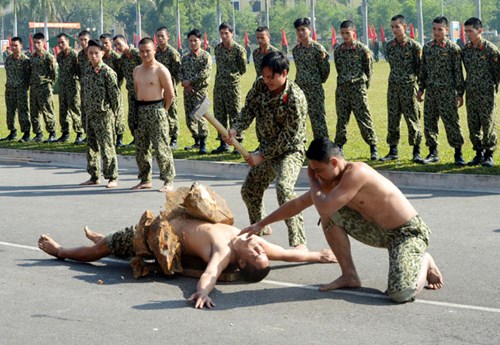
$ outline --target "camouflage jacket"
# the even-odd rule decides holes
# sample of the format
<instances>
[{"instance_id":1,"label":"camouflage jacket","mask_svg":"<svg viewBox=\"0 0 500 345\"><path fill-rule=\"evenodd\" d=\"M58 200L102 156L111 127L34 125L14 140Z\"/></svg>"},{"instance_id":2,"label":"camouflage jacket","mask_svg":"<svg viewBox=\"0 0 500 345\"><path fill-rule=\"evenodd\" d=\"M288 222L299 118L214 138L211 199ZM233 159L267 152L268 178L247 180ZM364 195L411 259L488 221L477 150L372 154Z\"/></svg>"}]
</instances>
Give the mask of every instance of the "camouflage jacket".
<instances>
[{"instance_id":1,"label":"camouflage jacket","mask_svg":"<svg viewBox=\"0 0 500 345\"><path fill-rule=\"evenodd\" d=\"M182 58L182 62L180 66L179 77L180 81L188 80L195 91L199 91L207 89L209 84L211 74L212 62L212 58L210 54L204 50L200 49L197 55L192 52L185 54Z\"/></svg>"},{"instance_id":2,"label":"camouflage jacket","mask_svg":"<svg viewBox=\"0 0 500 345\"><path fill-rule=\"evenodd\" d=\"M81 78L82 78L84 71L88 70L88 69L91 65L91 63L87 55L86 50L83 50L83 49L78 52L79 76Z\"/></svg>"},{"instance_id":3,"label":"camouflage jacket","mask_svg":"<svg viewBox=\"0 0 500 345\"><path fill-rule=\"evenodd\" d=\"M334 60L336 68L338 74L337 79L337 84L340 85L348 83L365 83L369 84L373 71L373 59L372 54L368 47L359 41L353 41L351 47L344 43L337 45L334 51Z\"/></svg>"},{"instance_id":4,"label":"camouflage jacket","mask_svg":"<svg viewBox=\"0 0 500 345\"><path fill-rule=\"evenodd\" d=\"M293 48L292 52L297 70L295 81L300 85L320 84L326 82L330 73L330 69L329 56L325 48L319 43L310 39L306 46L299 43Z\"/></svg>"},{"instance_id":5,"label":"camouflage jacket","mask_svg":"<svg viewBox=\"0 0 500 345\"><path fill-rule=\"evenodd\" d=\"M30 87L39 86L45 84L53 84L56 78L57 72L57 64L55 59L53 55L44 50L43 50L39 56L35 51L30 60L31 67L30 82Z\"/></svg>"},{"instance_id":6,"label":"camouflage jacket","mask_svg":"<svg viewBox=\"0 0 500 345\"><path fill-rule=\"evenodd\" d=\"M126 80L126 87L129 92L135 92L134 86L133 73L134 68L140 65L142 61L140 57L139 50L135 48L131 48L127 53L122 53L120 60L121 72Z\"/></svg>"},{"instance_id":7,"label":"camouflage jacket","mask_svg":"<svg viewBox=\"0 0 500 345\"><path fill-rule=\"evenodd\" d=\"M259 142L259 150L266 159L274 159L286 153L295 152L305 152L306 134L307 102L304 93L293 81L287 80L285 88L278 96L274 96L265 84L261 76L254 83L251 89L246 96L245 106L235 120L234 128L239 132L248 128L255 118L256 124L256 131Z\"/></svg>"},{"instance_id":8,"label":"camouflage jacket","mask_svg":"<svg viewBox=\"0 0 500 345\"><path fill-rule=\"evenodd\" d=\"M94 69L92 65L88 66L87 70L83 71L83 76L81 80L83 94L82 105L86 114L88 114L89 119L104 113L123 114L121 91L118 86L116 73L108 66L102 62Z\"/></svg>"},{"instance_id":9,"label":"camouflage jacket","mask_svg":"<svg viewBox=\"0 0 500 345\"><path fill-rule=\"evenodd\" d=\"M422 91L430 87L445 88L456 90L457 96L462 96L464 92L464 84L461 60L461 55L459 46L448 39L445 38L440 45L434 39L424 45L423 52L421 70L419 81L419 90Z\"/></svg>"},{"instance_id":10,"label":"camouflage jacket","mask_svg":"<svg viewBox=\"0 0 500 345\"><path fill-rule=\"evenodd\" d=\"M415 83L419 77L421 61L422 49L418 43L409 37L405 36L402 42L397 42L396 38L388 42L386 48L386 58L390 66L389 82L397 84L408 84Z\"/></svg>"},{"instance_id":11,"label":"camouflage jacket","mask_svg":"<svg viewBox=\"0 0 500 345\"><path fill-rule=\"evenodd\" d=\"M227 49L222 42L216 45L215 50L215 56L217 65L216 72L216 79L215 77L216 84L223 85L227 85L231 86L235 84L239 83L241 77L246 71L246 53L245 48L233 41L230 42L231 49Z\"/></svg>"},{"instance_id":12,"label":"camouflage jacket","mask_svg":"<svg viewBox=\"0 0 500 345\"><path fill-rule=\"evenodd\" d=\"M498 84L500 80L500 59L499 52L495 45L486 40L482 39L480 43L479 47L474 47L471 42L467 43L462 50L461 55L466 71L466 78L465 85L467 90L479 90L485 87L494 86L498 88Z\"/></svg>"},{"instance_id":13,"label":"camouflage jacket","mask_svg":"<svg viewBox=\"0 0 500 345\"><path fill-rule=\"evenodd\" d=\"M20 87L28 89L30 81L30 76L31 70L30 59L22 52L17 60L12 53L7 57L5 61L6 79L6 87L12 88L13 87Z\"/></svg>"},{"instance_id":14,"label":"camouflage jacket","mask_svg":"<svg viewBox=\"0 0 500 345\"><path fill-rule=\"evenodd\" d=\"M170 72L173 83L176 85L178 84L180 80L179 76L179 72L181 65L181 58L179 52L175 48L168 44L167 43L165 50L162 50L158 45L155 56L155 59L167 67Z\"/></svg>"},{"instance_id":15,"label":"camouflage jacket","mask_svg":"<svg viewBox=\"0 0 500 345\"><path fill-rule=\"evenodd\" d=\"M57 55L57 61L59 68L59 85L63 86L66 84L73 84L79 77L78 55L74 49L68 48L66 53L62 51Z\"/></svg>"},{"instance_id":16,"label":"camouflage jacket","mask_svg":"<svg viewBox=\"0 0 500 345\"><path fill-rule=\"evenodd\" d=\"M105 53L103 56L102 60L106 65L110 66L117 75L118 80L118 84L121 85L121 81L123 80L123 77L121 69L121 65L120 54L113 50L110 50L109 53Z\"/></svg>"},{"instance_id":17,"label":"camouflage jacket","mask_svg":"<svg viewBox=\"0 0 500 345\"><path fill-rule=\"evenodd\" d=\"M263 58L267 53L279 50L275 47L271 45L269 45L267 49L268 50L263 51L260 47L254 50L252 54L255 69L257 78L262 75L261 68L261 63L263 59Z\"/></svg>"}]
</instances>

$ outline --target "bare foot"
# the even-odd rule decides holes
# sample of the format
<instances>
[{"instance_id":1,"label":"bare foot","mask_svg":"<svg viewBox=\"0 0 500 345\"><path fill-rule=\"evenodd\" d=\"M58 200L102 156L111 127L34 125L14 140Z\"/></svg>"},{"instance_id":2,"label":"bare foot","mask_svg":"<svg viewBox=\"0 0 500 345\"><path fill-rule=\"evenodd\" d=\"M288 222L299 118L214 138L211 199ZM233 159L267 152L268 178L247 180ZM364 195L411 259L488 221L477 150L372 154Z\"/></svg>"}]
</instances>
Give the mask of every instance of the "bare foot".
<instances>
[{"instance_id":1,"label":"bare foot","mask_svg":"<svg viewBox=\"0 0 500 345\"><path fill-rule=\"evenodd\" d=\"M294 249L303 251L307 252L309 251L306 245L304 244L300 244L296 246L295 245Z\"/></svg>"},{"instance_id":2,"label":"bare foot","mask_svg":"<svg viewBox=\"0 0 500 345\"><path fill-rule=\"evenodd\" d=\"M442 275L434 261L434 260L430 254L426 253L426 255L429 255L429 265L427 273L427 280L428 284L426 288L436 290L442 288L444 284Z\"/></svg>"},{"instance_id":3,"label":"bare foot","mask_svg":"<svg viewBox=\"0 0 500 345\"><path fill-rule=\"evenodd\" d=\"M48 254L58 258L59 249L62 247L55 241L50 237L48 235L42 234L39 239L38 242L38 246L40 249Z\"/></svg>"},{"instance_id":4,"label":"bare foot","mask_svg":"<svg viewBox=\"0 0 500 345\"><path fill-rule=\"evenodd\" d=\"M106 188L116 188L118 186L117 181L118 180L111 180L111 178L108 182L108 185L107 183Z\"/></svg>"},{"instance_id":5,"label":"bare foot","mask_svg":"<svg viewBox=\"0 0 500 345\"><path fill-rule=\"evenodd\" d=\"M353 275L343 275L338 278L330 283L321 285L320 285L319 291L324 291L343 288L357 288L361 287L361 282L357 274Z\"/></svg>"},{"instance_id":6,"label":"bare foot","mask_svg":"<svg viewBox=\"0 0 500 345\"><path fill-rule=\"evenodd\" d=\"M86 237L94 243L97 243L105 237L105 236L99 233L93 231L88 228L88 226L86 226L85 225L84 230Z\"/></svg>"},{"instance_id":7,"label":"bare foot","mask_svg":"<svg viewBox=\"0 0 500 345\"><path fill-rule=\"evenodd\" d=\"M86 181L79 184L79 185L86 186L99 185L100 183L100 181L98 180L94 180L90 179Z\"/></svg>"},{"instance_id":8,"label":"bare foot","mask_svg":"<svg viewBox=\"0 0 500 345\"><path fill-rule=\"evenodd\" d=\"M159 189L159 192L166 193L166 192L170 192L174 190L174 186L173 182L165 182L163 186Z\"/></svg>"},{"instance_id":9,"label":"bare foot","mask_svg":"<svg viewBox=\"0 0 500 345\"><path fill-rule=\"evenodd\" d=\"M140 182L140 183L132 187L131 189L134 190L151 189L153 185L152 186L152 182Z\"/></svg>"}]
</instances>

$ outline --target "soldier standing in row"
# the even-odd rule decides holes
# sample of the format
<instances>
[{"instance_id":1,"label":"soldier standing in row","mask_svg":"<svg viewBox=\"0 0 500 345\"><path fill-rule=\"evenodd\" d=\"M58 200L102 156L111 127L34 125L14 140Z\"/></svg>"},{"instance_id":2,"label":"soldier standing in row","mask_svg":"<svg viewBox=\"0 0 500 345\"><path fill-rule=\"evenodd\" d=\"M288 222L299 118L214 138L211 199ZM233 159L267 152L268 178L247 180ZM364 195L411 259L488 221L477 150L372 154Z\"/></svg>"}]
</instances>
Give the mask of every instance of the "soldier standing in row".
<instances>
[{"instance_id":1,"label":"soldier standing in row","mask_svg":"<svg viewBox=\"0 0 500 345\"><path fill-rule=\"evenodd\" d=\"M48 52L44 49L45 41L45 37L43 33L36 33L33 37L33 43L35 51L30 60L31 65L30 86L30 112L32 128L35 136L31 141L38 142L43 141L43 136L41 123L41 118L43 118L47 132L49 132L49 136L46 142L54 142L57 140L56 135L56 126L53 101L53 86L57 73L57 66L55 58Z\"/></svg>"},{"instance_id":2,"label":"soldier standing in row","mask_svg":"<svg viewBox=\"0 0 500 345\"><path fill-rule=\"evenodd\" d=\"M263 201L264 192L272 181L276 179L276 190L280 206L296 197L294 189L304 159L306 138L307 101L303 92L298 85L288 79L289 61L281 52L270 52L263 57L262 64L262 76L255 81L252 88L247 95L244 107L229 133L233 140L237 133L248 128L254 119L259 143L259 149L245 157L250 169L241 190L242 197L247 207L251 225L265 218L265 209ZM307 250L305 232L303 224L303 216L299 214L285 221L288 228L289 244L294 247ZM271 229L267 226L260 234L271 234Z\"/></svg>"},{"instance_id":3,"label":"soldier standing in row","mask_svg":"<svg viewBox=\"0 0 500 345\"><path fill-rule=\"evenodd\" d=\"M208 96L208 89L212 65L212 59L209 53L201 49L201 37L202 33L197 29L192 29L187 35L191 51L183 56L179 75L184 91L184 104L187 126L195 142L192 146L185 147L185 150L199 149L199 154L207 154L206 143L207 137L209 133L207 121L205 119L197 120L193 119L190 115L193 110L204 98Z\"/></svg>"},{"instance_id":4,"label":"soldier standing in row","mask_svg":"<svg viewBox=\"0 0 500 345\"><path fill-rule=\"evenodd\" d=\"M171 149L177 149L178 145L177 141L179 133L179 125L177 107L177 86L180 82L179 73L181 62L181 57L178 51L168 43L170 37L168 29L164 26L157 28L156 34L158 45L156 51L155 59L167 67L170 73L174 88L174 98L168 111L169 123L169 132Z\"/></svg>"},{"instance_id":5,"label":"soldier standing in row","mask_svg":"<svg viewBox=\"0 0 500 345\"><path fill-rule=\"evenodd\" d=\"M12 53L5 59L6 80L5 97L7 113L7 127L11 133L6 137L1 140L17 140L17 131L15 127L15 121L16 109L18 114L18 119L23 136L20 141L27 142L30 140L30 124L28 104L28 91L30 79L30 60L22 51L22 39L19 37L13 37L11 40Z\"/></svg>"},{"instance_id":6,"label":"soldier standing in row","mask_svg":"<svg viewBox=\"0 0 500 345\"><path fill-rule=\"evenodd\" d=\"M330 71L329 56L325 48L319 43L311 39L310 20L307 18L299 18L294 23L299 43L293 48L292 52L297 70L295 81L303 91L307 99L309 116L314 138L324 138L329 136L326 118L324 89L322 85L328 78Z\"/></svg>"},{"instance_id":7,"label":"soldier standing in row","mask_svg":"<svg viewBox=\"0 0 500 345\"><path fill-rule=\"evenodd\" d=\"M110 67L103 63L102 58L104 51L99 41L89 40L86 51L91 64L85 72L81 80L84 98L82 101L83 108L87 115L87 171L91 176L89 180L80 184L83 185L98 185L100 174L100 161L102 155L104 178L108 179L107 189L117 187L118 171L118 163L115 148L115 114L122 111L121 95L117 80L117 75Z\"/></svg>"},{"instance_id":8,"label":"soldier standing in row","mask_svg":"<svg viewBox=\"0 0 500 345\"><path fill-rule=\"evenodd\" d=\"M79 33L78 37L81 50L78 53L79 77L81 81L84 76L85 71L88 71L91 65L91 63L87 54L88 43L91 38L90 31L84 30ZM82 106L80 107L82 124L84 131L86 131L87 123L87 115L85 112L85 107ZM83 94L83 89L81 86L80 93L80 98L82 102L85 98ZM82 139L83 140L76 140L75 143L76 145L82 144L86 141Z\"/></svg>"},{"instance_id":9,"label":"soldier standing in row","mask_svg":"<svg viewBox=\"0 0 500 345\"><path fill-rule=\"evenodd\" d=\"M57 61L59 68L59 118L62 134L56 142L68 142L70 138L69 130L70 126L69 120L71 120L76 136L76 142L82 141L83 129L80 108L80 87L78 79L79 70L78 61L78 55L76 51L69 46L69 37L64 32L57 36L57 41L60 51L57 57Z\"/></svg>"},{"instance_id":10,"label":"soldier standing in row","mask_svg":"<svg viewBox=\"0 0 500 345\"><path fill-rule=\"evenodd\" d=\"M271 45L270 40L270 32L268 26L261 26L256 29L256 39L259 47L254 50L252 54L255 68L256 72L256 78L260 77L262 73L261 72L261 63L264 56L268 53L274 51L278 51L278 49Z\"/></svg>"},{"instance_id":11,"label":"soldier standing in row","mask_svg":"<svg viewBox=\"0 0 500 345\"><path fill-rule=\"evenodd\" d=\"M112 68L117 75L118 85L121 91L122 80L123 82L123 76L121 72L120 60L120 56L117 52L113 50L112 43L112 35L105 33L100 36L100 41L104 50L104 54L102 59L105 64ZM125 131L125 122L124 113L120 112L119 114L115 114L116 147L118 148L124 146L123 141L123 134Z\"/></svg>"},{"instance_id":12,"label":"soldier standing in row","mask_svg":"<svg viewBox=\"0 0 500 345\"><path fill-rule=\"evenodd\" d=\"M487 167L493 167L493 153L496 147L497 141L497 137L495 125L495 99L496 93L500 79L500 57L499 52L495 45L488 41L482 38L483 29L481 20L474 17L468 19L464 24L466 34L469 40L462 50L462 58L466 71L466 99L467 117L470 136L471 141L476 154L472 161L466 163L471 166L480 165Z\"/></svg>"},{"instance_id":13,"label":"soldier standing in row","mask_svg":"<svg viewBox=\"0 0 500 345\"><path fill-rule=\"evenodd\" d=\"M395 38L388 42L387 47L386 58L390 66L390 71L387 95L388 125L387 143L390 147L390 152L384 157L380 159L383 161L398 160L398 145L400 137L400 130L401 116L404 115L408 128L408 140L410 145L413 146L413 162L421 162L420 149L420 145L422 138L421 129L419 121L420 115L420 108L416 96L416 84L420 71L422 49L418 43L405 35L407 25L404 15L397 15L391 18L391 27Z\"/></svg>"},{"instance_id":14,"label":"soldier standing in row","mask_svg":"<svg viewBox=\"0 0 500 345\"><path fill-rule=\"evenodd\" d=\"M464 82L462 68L460 48L446 37L448 29L448 21L446 17L438 17L433 20L432 29L434 39L424 45L423 52L421 74L419 80L419 89L417 95L417 100L422 101L425 91L424 118L424 132L426 140L426 144L429 148L429 154L421 163L426 164L439 162L438 151L438 119L442 118L450 146L455 149L454 161L457 166L465 166L462 154L462 146L464 142L459 123L458 107L463 105Z\"/></svg>"},{"instance_id":15,"label":"soldier standing in row","mask_svg":"<svg viewBox=\"0 0 500 345\"><path fill-rule=\"evenodd\" d=\"M219 32L222 42L216 45L215 50L215 55L217 67L214 89L214 113L215 117L224 127L229 128L233 126L233 120L237 117L240 110L240 100L241 88L240 81L241 77L246 71L246 52L244 48L233 40L233 28L227 23L222 23L219 27ZM217 149L211 151L212 155L226 152L230 150L229 146L225 143L219 135L220 145ZM237 133L237 140L241 142L243 139L243 133Z\"/></svg>"},{"instance_id":16,"label":"soldier standing in row","mask_svg":"<svg viewBox=\"0 0 500 345\"><path fill-rule=\"evenodd\" d=\"M367 92L373 71L372 65L373 63L371 53L368 47L360 42L354 39L355 26L352 21L347 20L341 23L340 28L342 38L344 42L336 47L334 54L334 59L338 75L337 79L336 102L337 121L335 143L342 149L343 145L347 142L347 127L350 117L352 111L356 119L362 136L364 140L370 147L370 159L374 160L378 159L377 141L377 136L374 130L374 123L369 109Z\"/></svg>"},{"instance_id":17,"label":"soldier standing in row","mask_svg":"<svg viewBox=\"0 0 500 345\"><path fill-rule=\"evenodd\" d=\"M138 49L134 48L130 48L125 37L120 34L114 37L113 41L116 48L121 54L120 61L121 71L126 81L126 88L128 92L128 124L130 131L134 138L130 145L135 144L135 131L137 128L137 117L136 96L134 86L133 69L141 64L141 60Z\"/></svg>"}]
</instances>

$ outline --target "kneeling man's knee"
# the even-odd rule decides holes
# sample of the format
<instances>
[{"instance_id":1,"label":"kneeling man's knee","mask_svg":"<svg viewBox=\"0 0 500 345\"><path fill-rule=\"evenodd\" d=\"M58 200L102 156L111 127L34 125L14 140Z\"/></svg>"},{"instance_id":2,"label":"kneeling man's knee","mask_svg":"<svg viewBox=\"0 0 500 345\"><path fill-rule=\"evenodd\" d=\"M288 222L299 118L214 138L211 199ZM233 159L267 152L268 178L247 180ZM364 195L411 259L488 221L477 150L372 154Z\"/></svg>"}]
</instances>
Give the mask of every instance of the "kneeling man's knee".
<instances>
[{"instance_id":1,"label":"kneeling man's knee","mask_svg":"<svg viewBox=\"0 0 500 345\"><path fill-rule=\"evenodd\" d=\"M389 295L394 302L399 303L413 302L415 299L417 289L415 288L407 288L397 291L389 292Z\"/></svg>"}]
</instances>

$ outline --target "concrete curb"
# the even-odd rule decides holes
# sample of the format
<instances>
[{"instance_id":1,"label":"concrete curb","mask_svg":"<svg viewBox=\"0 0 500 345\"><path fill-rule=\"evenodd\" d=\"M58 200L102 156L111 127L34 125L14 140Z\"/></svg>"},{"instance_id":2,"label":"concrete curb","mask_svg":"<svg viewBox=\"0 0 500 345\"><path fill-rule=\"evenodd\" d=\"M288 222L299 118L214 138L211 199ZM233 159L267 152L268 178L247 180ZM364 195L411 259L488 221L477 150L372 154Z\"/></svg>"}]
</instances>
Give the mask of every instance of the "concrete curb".
<instances>
[{"instance_id":1,"label":"concrete curb","mask_svg":"<svg viewBox=\"0 0 500 345\"><path fill-rule=\"evenodd\" d=\"M401 172L383 170L379 172L401 188L423 189L457 191L500 194L500 176L465 174L451 174L408 172ZM11 149L0 149L0 161L38 163L65 167L86 168L86 155L82 153L56 152L46 151L31 151ZM212 176L230 179L243 180L248 172L247 164L222 162L177 159L175 163L177 173L185 175ZM119 155L119 168L133 171L137 169L135 157ZM306 169L303 167L296 185L306 186L308 182Z\"/></svg>"}]
</instances>

